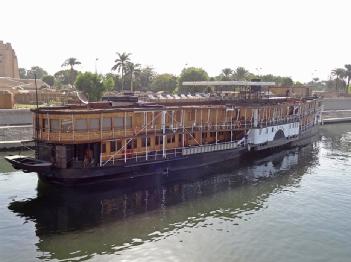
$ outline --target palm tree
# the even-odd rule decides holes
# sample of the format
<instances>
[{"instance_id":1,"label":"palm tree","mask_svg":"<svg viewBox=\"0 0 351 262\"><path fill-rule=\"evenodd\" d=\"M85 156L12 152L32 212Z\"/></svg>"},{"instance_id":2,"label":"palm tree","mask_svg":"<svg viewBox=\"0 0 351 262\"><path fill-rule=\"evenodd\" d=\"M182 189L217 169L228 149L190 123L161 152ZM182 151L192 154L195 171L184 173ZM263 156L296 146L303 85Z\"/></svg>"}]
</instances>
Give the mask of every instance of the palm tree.
<instances>
[{"instance_id":1,"label":"palm tree","mask_svg":"<svg viewBox=\"0 0 351 262\"><path fill-rule=\"evenodd\" d=\"M116 53L118 56L118 57L115 61L116 64L110 69L116 71L121 72L122 84L122 90L124 90L124 74L127 67L127 63L130 61L130 57L131 53L127 53L123 52L122 54L118 52Z\"/></svg>"},{"instance_id":2,"label":"palm tree","mask_svg":"<svg viewBox=\"0 0 351 262\"><path fill-rule=\"evenodd\" d=\"M135 64L131 62L127 62L126 67L127 72L125 73L130 75L130 90L133 91L133 81L135 73L139 73L140 71L140 66L142 65L138 64Z\"/></svg>"},{"instance_id":3,"label":"palm tree","mask_svg":"<svg viewBox=\"0 0 351 262\"><path fill-rule=\"evenodd\" d=\"M231 74L232 76L233 70L229 68L224 68L222 71L222 73L224 77L225 81L226 80L230 79Z\"/></svg>"},{"instance_id":4,"label":"palm tree","mask_svg":"<svg viewBox=\"0 0 351 262\"><path fill-rule=\"evenodd\" d=\"M344 78L345 78L346 73L345 69L341 68L337 68L331 71L332 75L336 76L335 83L336 92L338 91L338 87L337 85L340 80Z\"/></svg>"},{"instance_id":5,"label":"palm tree","mask_svg":"<svg viewBox=\"0 0 351 262\"><path fill-rule=\"evenodd\" d=\"M247 77L249 72L243 67L238 67L235 71L235 76L236 80L246 80Z\"/></svg>"},{"instance_id":6,"label":"palm tree","mask_svg":"<svg viewBox=\"0 0 351 262\"><path fill-rule=\"evenodd\" d=\"M81 62L76 59L77 58L71 57L67 59L66 59L62 65L60 66L63 67L70 66L70 83L72 87L73 85L73 80L74 66L77 65L81 64Z\"/></svg>"},{"instance_id":7,"label":"palm tree","mask_svg":"<svg viewBox=\"0 0 351 262\"><path fill-rule=\"evenodd\" d=\"M351 78L351 64L346 64L344 67L346 68L345 73L345 77L347 77L347 85L346 89L348 90Z\"/></svg>"}]
</instances>

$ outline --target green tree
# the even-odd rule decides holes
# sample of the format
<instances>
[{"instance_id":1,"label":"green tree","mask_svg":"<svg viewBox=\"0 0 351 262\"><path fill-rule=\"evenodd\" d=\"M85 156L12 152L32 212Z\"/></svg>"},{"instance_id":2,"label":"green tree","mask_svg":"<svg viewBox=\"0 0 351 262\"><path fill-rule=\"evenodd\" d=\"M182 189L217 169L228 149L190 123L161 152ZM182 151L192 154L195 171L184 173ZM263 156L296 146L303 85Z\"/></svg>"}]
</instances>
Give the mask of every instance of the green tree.
<instances>
[{"instance_id":1,"label":"green tree","mask_svg":"<svg viewBox=\"0 0 351 262\"><path fill-rule=\"evenodd\" d=\"M113 77L109 76L104 76L102 77L103 81L103 87L104 91L113 91L115 86L115 82Z\"/></svg>"},{"instance_id":2,"label":"green tree","mask_svg":"<svg viewBox=\"0 0 351 262\"><path fill-rule=\"evenodd\" d=\"M42 80L51 87L54 85L55 81L55 80L54 76L48 75L47 75L43 77Z\"/></svg>"},{"instance_id":3,"label":"green tree","mask_svg":"<svg viewBox=\"0 0 351 262\"><path fill-rule=\"evenodd\" d=\"M181 74L178 79L178 92L181 93L189 93L204 92L209 87L203 86L183 86L182 83L186 81L207 81L209 78L208 74L204 69L200 68L192 67L188 67L190 68L184 68L181 73Z\"/></svg>"},{"instance_id":4,"label":"green tree","mask_svg":"<svg viewBox=\"0 0 351 262\"><path fill-rule=\"evenodd\" d=\"M150 89L155 92L160 91L165 91L169 93L173 93L175 90L177 86L177 77L171 74L169 74L165 73L165 74L156 75L151 84Z\"/></svg>"},{"instance_id":5,"label":"green tree","mask_svg":"<svg viewBox=\"0 0 351 262\"><path fill-rule=\"evenodd\" d=\"M121 78L118 74L108 73L103 77L108 78L112 78L114 81L114 85L113 90L122 90L122 83Z\"/></svg>"},{"instance_id":6,"label":"green tree","mask_svg":"<svg viewBox=\"0 0 351 262\"><path fill-rule=\"evenodd\" d=\"M77 77L75 84L76 88L82 92L87 97L89 101L96 101L100 100L104 92L112 89L114 85L114 82L112 78L107 78L105 79L101 76L100 75L89 72L83 72L85 73L80 73Z\"/></svg>"},{"instance_id":7,"label":"green tree","mask_svg":"<svg viewBox=\"0 0 351 262\"><path fill-rule=\"evenodd\" d=\"M345 71L345 76L347 79L347 87L345 88L348 88L350 83L351 77L351 64L347 64L344 66L346 70Z\"/></svg>"},{"instance_id":8,"label":"green tree","mask_svg":"<svg viewBox=\"0 0 351 262\"><path fill-rule=\"evenodd\" d=\"M61 66L61 67L65 67L69 66L70 68L70 82L69 82L73 87L73 84L75 80L74 71L75 71L73 66L78 65L82 63L76 59L77 58L71 57L67 59L66 59L62 65Z\"/></svg>"},{"instance_id":9,"label":"green tree","mask_svg":"<svg viewBox=\"0 0 351 262\"><path fill-rule=\"evenodd\" d=\"M233 70L229 68L225 68L222 70L222 74L223 78L222 76L221 80L226 80L224 81L229 80L230 80L233 73Z\"/></svg>"},{"instance_id":10,"label":"green tree","mask_svg":"<svg viewBox=\"0 0 351 262\"><path fill-rule=\"evenodd\" d=\"M140 71L140 64L135 64L131 62L127 62L126 67L126 75L130 80L130 91L134 91L133 88L133 84L136 75L139 75Z\"/></svg>"},{"instance_id":11,"label":"green tree","mask_svg":"<svg viewBox=\"0 0 351 262\"><path fill-rule=\"evenodd\" d=\"M70 71L72 70L60 70L54 74L55 79L61 84L59 85L67 85L71 84L72 86L72 79L75 80L76 80L77 76L79 72L76 70Z\"/></svg>"},{"instance_id":12,"label":"green tree","mask_svg":"<svg viewBox=\"0 0 351 262\"><path fill-rule=\"evenodd\" d=\"M28 70L27 71L27 78L30 79L34 79L35 76L35 74L37 79L41 79L45 76L49 74L42 68L38 66L34 66L32 67Z\"/></svg>"},{"instance_id":13,"label":"green tree","mask_svg":"<svg viewBox=\"0 0 351 262\"><path fill-rule=\"evenodd\" d=\"M24 68L19 68L19 73L20 79L27 79L27 70Z\"/></svg>"},{"instance_id":14,"label":"green tree","mask_svg":"<svg viewBox=\"0 0 351 262\"><path fill-rule=\"evenodd\" d=\"M111 68L111 70L121 72L122 82L122 90L124 90L124 74L127 67L127 62L131 61L130 60L131 53L124 53L126 52L121 53L117 52L118 57L115 61L116 64Z\"/></svg>"},{"instance_id":15,"label":"green tree","mask_svg":"<svg viewBox=\"0 0 351 262\"><path fill-rule=\"evenodd\" d=\"M250 72L243 67L237 67L237 68L234 73L234 78L239 81L247 80L249 73Z\"/></svg>"},{"instance_id":16,"label":"green tree","mask_svg":"<svg viewBox=\"0 0 351 262\"><path fill-rule=\"evenodd\" d=\"M341 79L345 78L346 73L345 69L341 68L337 68L331 71L333 72L330 73L336 77L335 82L335 90L337 93L338 89L338 82L340 86L343 80Z\"/></svg>"},{"instance_id":17,"label":"green tree","mask_svg":"<svg viewBox=\"0 0 351 262\"><path fill-rule=\"evenodd\" d=\"M155 71L154 70L151 66L147 66L142 68L141 69L139 75L140 85L140 89L143 90L149 90L151 86L151 84L156 75Z\"/></svg>"},{"instance_id":18,"label":"green tree","mask_svg":"<svg viewBox=\"0 0 351 262\"><path fill-rule=\"evenodd\" d=\"M280 83L282 86L286 86L288 87L293 86L294 82L293 81L290 77L282 77L280 81Z\"/></svg>"}]
</instances>

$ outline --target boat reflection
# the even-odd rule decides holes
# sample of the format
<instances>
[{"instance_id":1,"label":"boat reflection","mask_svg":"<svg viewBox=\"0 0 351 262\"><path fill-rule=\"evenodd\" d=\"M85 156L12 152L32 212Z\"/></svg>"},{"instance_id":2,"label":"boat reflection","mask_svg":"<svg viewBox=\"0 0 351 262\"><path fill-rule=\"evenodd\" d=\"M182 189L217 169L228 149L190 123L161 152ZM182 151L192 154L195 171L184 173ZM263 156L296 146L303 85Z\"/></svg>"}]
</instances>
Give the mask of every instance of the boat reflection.
<instances>
[{"instance_id":1,"label":"boat reflection","mask_svg":"<svg viewBox=\"0 0 351 262\"><path fill-rule=\"evenodd\" d=\"M72 259L76 257L82 257L88 258L96 254L108 254L115 253L124 248L145 241L153 241L171 234L180 228L206 223L207 217L215 217L234 220L265 207L266 200L272 194L288 188L298 186L302 175L311 167L317 164L318 147L311 145L302 148L280 152L257 160L249 159L242 159L239 166L231 162L199 170L196 174L192 170L177 177L177 181L172 181L172 177L160 176L134 181L133 186L126 184L114 184L94 186L78 189L60 189L38 183L38 193L36 198L22 201L13 201L8 208L18 215L35 222L36 234L40 240L37 244L38 249L43 253L43 259Z\"/></svg>"}]
</instances>

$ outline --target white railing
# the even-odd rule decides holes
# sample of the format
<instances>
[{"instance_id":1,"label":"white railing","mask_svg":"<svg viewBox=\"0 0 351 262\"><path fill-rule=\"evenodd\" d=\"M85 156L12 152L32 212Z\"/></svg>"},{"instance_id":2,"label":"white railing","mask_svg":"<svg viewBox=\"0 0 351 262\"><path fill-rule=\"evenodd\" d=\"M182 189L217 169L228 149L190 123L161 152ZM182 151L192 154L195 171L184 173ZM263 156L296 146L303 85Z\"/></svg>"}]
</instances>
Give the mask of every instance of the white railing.
<instances>
[{"instance_id":1,"label":"white railing","mask_svg":"<svg viewBox=\"0 0 351 262\"><path fill-rule=\"evenodd\" d=\"M117 154L107 155L108 160L104 161L100 160L100 165L104 166L110 163L111 164L131 162L135 163L140 162L144 162L150 160L160 160L173 158L183 156L211 152L225 150L233 149L246 146L245 138L238 141L228 142L213 144L200 145L182 148L167 149L164 154L162 150L150 151L145 151L133 152L132 150L125 152L121 152ZM100 154L100 159L102 159L103 154Z\"/></svg>"}]
</instances>

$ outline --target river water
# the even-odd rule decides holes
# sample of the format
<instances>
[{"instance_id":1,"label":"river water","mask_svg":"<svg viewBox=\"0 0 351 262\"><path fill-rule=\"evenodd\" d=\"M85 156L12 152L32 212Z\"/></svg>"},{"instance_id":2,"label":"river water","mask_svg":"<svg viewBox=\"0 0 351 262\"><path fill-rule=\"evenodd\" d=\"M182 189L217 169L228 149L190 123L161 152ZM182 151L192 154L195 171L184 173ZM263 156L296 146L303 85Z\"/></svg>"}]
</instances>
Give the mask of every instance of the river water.
<instances>
[{"instance_id":1,"label":"river water","mask_svg":"<svg viewBox=\"0 0 351 262\"><path fill-rule=\"evenodd\" d=\"M317 141L308 146L261 157L255 160L247 158L236 162L231 162L182 174L176 181L163 176L134 181L130 184L118 184L98 185L77 189L61 189L39 183L35 174L15 171L1 159L0 164L0 261L218 261L350 261L351 255L351 160L351 124L342 124L322 127Z\"/></svg>"}]
</instances>

